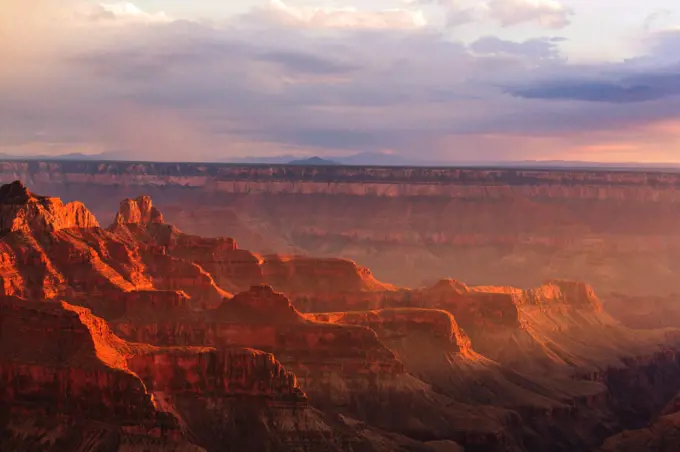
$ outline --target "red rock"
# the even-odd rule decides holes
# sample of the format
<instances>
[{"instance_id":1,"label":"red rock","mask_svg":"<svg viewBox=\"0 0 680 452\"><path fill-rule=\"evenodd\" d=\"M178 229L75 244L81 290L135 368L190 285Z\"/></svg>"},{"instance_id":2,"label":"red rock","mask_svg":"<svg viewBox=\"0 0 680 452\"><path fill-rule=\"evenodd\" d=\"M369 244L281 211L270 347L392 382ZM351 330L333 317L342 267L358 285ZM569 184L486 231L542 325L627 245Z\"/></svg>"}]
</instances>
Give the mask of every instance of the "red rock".
<instances>
[{"instance_id":1,"label":"red rock","mask_svg":"<svg viewBox=\"0 0 680 452\"><path fill-rule=\"evenodd\" d=\"M1 315L0 362L0 377L3 402L11 405L28 406L35 401L40 409L85 416L110 422L155 423L155 411L152 401L143 384L127 367L125 356L128 351L127 344L111 335L103 323L93 318L84 321L80 308L63 303L30 303L24 300L3 298L0 302Z\"/></svg>"},{"instance_id":2,"label":"red rock","mask_svg":"<svg viewBox=\"0 0 680 452\"><path fill-rule=\"evenodd\" d=\"M0 199L0 219L17 218L23 221L5 236L0 244L0 282L4 295L22 296L36 299L65 297L83 304L93 295L107 295L116 298L122 292L156 289L167 290L180 290L186 292L198 306L218 306L229 293L218 286L210 275L193 261L167 255L166 248L155 243L156 237L151 238L152 243L131 235L130 228L141 231L152 225L167 230L166 237L172 237L173 227L160 223L160 214L152 208L149 197L125 204L129 209L120 214L119 221L148 221L143 227L135 223L122 224L114 231L106 231L99 228L95 220L81 221L80 217L89 218L86 209L72 218L69 213L82 211L76 204L64 206L59 199L35 196L19 183L2 188L4 202Z\"/></svg>"},{"instance_id":3,"label":"red rock","mask_svg":"<svg viewBox=\"0 0 680 452\"><path fill-rule=\"evenodd\" d=\"M140 196L134 200L130 199L127 199L122 202L120 206L119 211L115 219L115 224L127 224L148 225L154 223L164 223L163 216L160 211L153 206L151 198L147 196Z\"/></svg>"},{"instance_id":4,"label":"red rock","mask_svg":"<svg viewBox=\"0 0 680 452\"><path fill-rule=\"evenodd\" d=\"M452 315L446 311L431 309L418 309L406 308L404 309L388 309L372 311L365 311L311 314L305 314L307 318L324 322L352 325L361 325L366 326L378 333L380 338L382 332L397 337L403 337L410 334L424 334L449 344L448 349L462 355L468 355L473 358L477 357L472 350L470 339L460 328Z\"/></svg>"},{"instance_id":5,"label":"red rock","mask_svg":"<svg viewBox=\"0 0 680 452\"><path fill-rule=\"evenodd\" d=\"M111 333L105 321L92 315L89 310L64 303L29 302L21 299L1 298L0 306L0 393L5 415L10 415L10 421L0 421L0 445L20 451L49 431L63 446L71 434L83 438L95 433L87 431L96 425L101 437L93 436L90 443L135 444L125 450L200 450L190 442L212 450L220 450L227 438L240 450L263 450L278 444L287 447L303 444L309 449L339 451L341 444L362 444L369 451L390 450L373 445L346 426L329 427L321 414L308 407L306 396L300 389L294 375L284 369L273 355L250 349L217 350L206 347L158 347L126 342ZM409 440L396 438L389 441L394 450L401 450L400 443ZM245 423L251 432L240 431L233 421ZM53 447L45 445L41 450L59 451L59 442Z\"/></svg>"},{"instance_id":6,"label":"red rock","mask_svg":"<svg viewBox=\"0 0 680 452\"><path fill-rule=\"evenodd\" d=\"M383 291L394 289L391 285L382 283L375 279L370 271L351 261L340 259L324 259L299 256L260 256L250 251L239 249L235 240L231 238L206 238L185 234L173 226L159 223L139 220L144 214L130 214L129 211L138 212L154 209L150 197L142 197L135 201L129 200L124 201L114 223L108 230L127 239L162 248L169 255L184 261L195 262L212 275L219 286L230 291L246 290L252 285L266 283L295 297L320 297ZM158 211L154 210L156 216L163 217Z\"/></svg>"},{"instance_id":7,"label":"red rock","mask_svg":"<svg viewBox=\"0 0 680 452\"><path fill-rule=\"evenodd\" d=\"M57 317L38 325L18 348L2 331L0 365L8 388L1 394L10 400L11 429L0 420L0 438L19 439L16 420L26 411L31 426L54 425L44 408L52 405L66 419L62 432L70 432L86 412L104 424L106 442L123 445L139 437L147 448L198 446L214 451L234 441L242 450L266 450L298 444L304 450L362 450L429 450L423 441L454 447L458 443L481 450L545 450L558 443L563 449L589 447L613 426L610 410L651 412L680 376L674 352L650 355L658 346L670 344L665 332L633 332L617 324L603 309L591 286L554 280L535 289L470 286L448 279L424 289L406 290L379 282L370 271L349 260L260 254L240 249L233 238L198 238L165 223L148 196L125 201L114 224L106 231L63 210L61 201L35 196L20 186L1 188L0 213L20 212L21 225L0 239L0 287L5 294L50 300L51 305L12 301L35 311L27 319L53 311ZM55 344L44 345L44 332L56 327ZM23 403L34 398L44 399L35 410ZM13 314L8 321L19 326L27 320ZM56 389L50 385L49 372L57 373ZM0 449L17 447L0 439ZM301 314L319 308L332 313ZM609 401L604 384L617 396ZM78 398L67 401L72 385ZM661 378L657 388L650 373ZM56 220L46 213L61 212ZM61 367L51 367L56 356Z\"/></svg>"},{"instance_id":8,"label":"red rock","mask_svg":"<svg viewBox=\"0 0 680 452\"><path fill-rule=\"evenodd\" d=\"M64 205L58 198L50 198L33 195L21 182L17 181L0 188L0 234L5 234L16 232L27 234L46 232L53 232L69 228L93 228L99 226L96 219L81 203L75 202Z\"/></svg>"},{"instance_id":9,"label":"red rock","mask_svg":"<svg viewBox=\"0 0 680 452\"><path fill-rule=\"evenodd\" d=\"M433 435L437 438L455 437L464 442L469 440L465 435L473 431L482 437L478 440L491 444L510 440L504 437L500 423L504 422L506 413L493 411L474 414L474 409L456 403L432 391L428 385L406 373L402 364L378 339L373 331L363 326L333 324L307 320L290 303L286 297L267 286L256 286L227 300L218 309L198 312L176 307L140 318L138 311L133 315L111 320L112 327L122 336L131 340L167 346L178 346L190 344L204 344L223 349L247 345L272 353L297 376L300 386L309 396L314 406L331 411L346 407L349 414L379 427L403 433ZM411 411L395 418L387 413L403 410L407 405ZM441 324L442 335L453 334L450 324ZM420 422L424 422L423 427L413 427ZM374 413L369 420L366 413Z\"/></svg>"},{"instance_id":10,"label":"red rock","mask_svg":"<svg viewBox=\"0 0 680 452\"><path fill-rule=\"evenodd\" d=\"M429 280L453 275L472 283L533 287L554 276L591 282L600 294L618 291L637 296L680 294L680 285L674 275L680 272L678 225L680 215L674 207L680 199L677 173L658 171L613 171L458 168L296 168L277 166L182 164L169 165L116 162L2 162L0 172L4 180L23 179L37 190L87 202L100 219L114 217L120 199L137 196L141 192L151 194L168 221L188 233L203 235L229 235L237 237L243 247L264 252L348 258L372 269L379 279L402 285L417 286Z\"/></svg>"},{"instance_id":11,"label":"red rock","mask_svg":"<svg viewBox=\"0 0 680 452\"><path fill-rule=\"evenodd\" d=\"M598 312L602 311L602 304L595 293L594 289L590 285L580 282L557 280L552 280L537 288L526 291L518 300L519 303L528 303L534 305L543 305L551 307L557 304L565 304L572 307L586 309L591 309Z\"/></svg>"},{"instance_id":12,"label":"red rock","mask_svg":"<svg viewBox=\"0 0 680 452\"><path fill-rule=\"evenodd\" d=\"M351 261L340 259L325 259L296 256L271 256L265 258L262 264L264 278L267 283L287 293L310 293L315 294L378 291L393 290L391 285L382 283L375 279L370 271Z\"/></svg>"}]
</instances>

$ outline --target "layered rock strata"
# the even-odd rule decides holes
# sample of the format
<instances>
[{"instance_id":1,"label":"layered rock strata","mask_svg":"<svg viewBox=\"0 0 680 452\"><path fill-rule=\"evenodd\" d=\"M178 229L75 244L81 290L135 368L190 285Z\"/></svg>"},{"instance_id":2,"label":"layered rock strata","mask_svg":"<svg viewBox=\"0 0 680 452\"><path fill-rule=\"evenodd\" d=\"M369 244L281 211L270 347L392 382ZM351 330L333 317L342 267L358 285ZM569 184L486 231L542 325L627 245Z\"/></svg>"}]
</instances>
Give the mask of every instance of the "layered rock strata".
<instances>
[{"instance_id":1,"label":"layered rock strata","mask_svg":"<svg viewBox=\"0 0 680 452\"><path fill-rule=\"evenodd\" d=\"M680 271L677 203L680 199L679 175L671 172L654 171L560 170L472 168L392 168L268 166L105 162L15 162L0 163L0 176L6 181L22 179L37 190L96 206L99 218L111 218L118 208L117 200L145 193L152 195L168 221L191 234L238 237L243 247L267 253L304 254L347 258L372 269L380 279L399 285L420 286L423 282L453 275L474 284L535 286L552 277L590 281L601 294L619 290L631 295L666 295L680 290L675 274Z\"/></svg>"},{"instance_id":2,"label":"layered rock strata","mask_svg":"<svg viewBox=\"0 0 680 452\"><path fill-rule=\"evenodd\" d=\"M6 441L0 448L21 449L47 435L70 438L79 430L100 438L102 445L139 443L138 449L219 450L226 443L247 450L434 450L461 445L472 451L582 451L622 427L639 427L677 391L680 378L674 330L634 331L617 324L604 310L592 286L554 279L534 289L469 285L448 279L418 290L400 289L377 280L371 272L346 259L261 254L241 249L234 239L192 236L167 223L148 195L123 201L112 226L105 230L90 221L70 220L69 208L60 202L36 208L44 198L30 193L20 183L1 189L9 207L0 207L3 224L21 224L1 237L0 277L4 294L45 301L35 303L14 297L2 318L16 326L54 314L30 332L38 338L55 325L61 333L75 332L78 339L55 336L57 344L94 344L60 351L27 338L25 352L0 330L5 369L22 368L33 354L36 366L53 371L51 355L65 372L54 392L46 381L24 384L42 371L4 373L8 415L0 419ZM93 362L107 374L88 387L74 407L51 400L57 394L70 394L70 378L85 369ZM57 409L55 416L44 410L47 405ZM95 413L90 422L83 413Z\"/></svg>"}]
</instances>

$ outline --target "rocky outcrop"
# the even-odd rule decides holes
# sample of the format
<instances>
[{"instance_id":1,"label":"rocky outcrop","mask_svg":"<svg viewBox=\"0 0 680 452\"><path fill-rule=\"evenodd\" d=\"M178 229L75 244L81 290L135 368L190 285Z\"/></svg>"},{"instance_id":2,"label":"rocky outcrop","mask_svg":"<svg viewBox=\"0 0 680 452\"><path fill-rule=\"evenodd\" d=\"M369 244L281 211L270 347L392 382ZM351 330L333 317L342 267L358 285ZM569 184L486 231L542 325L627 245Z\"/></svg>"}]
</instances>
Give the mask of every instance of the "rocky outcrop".
<instances>
[{"instance_id":1,"label":"rocky outcrop","mask_svg":"<svg viewBox=\"0 0 680 452\"><path fill-rule=\"evenodd\" d=\"M118 213L114 221L115 224L149 225L153 223L164 223L163 216L160 211L153 206L151 198L147 196L141 196L135 199L127 199L121 202Z\"/></svg>"},{"instance_id":2,"label":"rocky outcrop","mask_svg":"<svg viewBox=\"0 0 680 452\"><path fill-rule=\"evenodd\" d=\"M152 392L156 390L167 393L187 391L258 396L305 401L305 395L299 388L295 376L284 369L272 355L250 349L232 349L221 351L204 347L189 347L161 348L135 343L127 343L114 334L104 320L93 315L89 309L58 302L34 302L13 298L1 298L0 303L2 310L2 335L1 350L5 381L14 383L5 387L8 397L5 401L14 402L34 391L47 391L41 397L67 397L54 400L53 406L60 410L60 403L91 404L112 408L112 413L139 409L141 414L153 414ZM63 372L65 380L60 383L35 380L42 376L49 377L49 371ZM22 368L31 368L37 371L26 375L35 382L16 377ZM78 397L101 391L102 402L90 398L79 402ZM84 377L82 382L78 381L81 370ZM123 405L114 409L116 403Z\"/></svg>"},{"instance_id":3,"label":"rocky outcrop","mask_svg":"<svg viewBox=\"0 0 680 452\"><path fill-rule=\"evenodd\" d=\"M357 451L432 450L419 443L396 435L388 436L367 426L362 428L345 421L330 418L311 408L294 375L283 368L273 355L250 349L216 349L205 347L157 347L122 341L110 331L106 322L92 315L89 310L64 303L31 302L21 299L1 298L0 303L0 445L3 450L79 450L83 447L99 450L160 451L222 451L226 441L233 450Z\"/></svg>"},{"instance_id":4,"label":"rocky outcrop","mask_svg":"<svg viewBox=\"0 0 680 452\"><path fill-rule=\"evenodd\" d=\"M66 228L93 228L99 226L98 222L90 212L81 203L75 202L64 205L60 199L37 196L32 193L19 181L0 187L0 236L17 231L29 235L33 233L55 232Z\"/></svg>"},{"instance_id":5,"label":"rocky outcrop","mask_svg":"<svg viewBox=\"0 0 680 452\"><path fill-rule=\"evenodd\" d=\"M285 292L295 298L313 299L385 291L394 289L391 285L380 282L366 269L349 260L300 256L283 256L279 255L261 256L247 250L240 249L233 238L206 238L183 233L173 226L152 221L142 221L142 217L162 217L161 213L153 207L150 197L142 197L135 201L127 200L122 203L115 222L109 229L114 234L161 249L169 256L197 264L212 275L218 285L231 291L247 290L251 285L265 283Z\"/></svg>"},{"instance_id":6,"label":"rocky outcrop","mask_svg":"<svg viewBox=\"0 0 680 452\"><path fill-rule=\"evenodd\" d=\"M530 290L506 286L474 286L447 278L421 290L399 289L376 279L370 271L347 259L261 254L241 249L233 238L199 238L164 222L148 196L125 200L113 225L107 229L84 225L72 227L21 227L0 238L0 287L5 294L44 301L37 303L14 298L4 306L0 334L0 376L5 379L0 409L0 449L23 450L49 436L57 440L44 450L79 450L75 435L106 450L137 443L131 450L222 450L227 443L239 450L418 451L462 446L471 451L582 451L622 427L640 427L678 388L680 373L672 331L635 331L622 327L605 312L592 286L556 279ZM2 189L8 206L41 203L46 199L12 187ZM14 346L13 336L23 337L23 345Z\"/></svg>"},{"instance_id":7,"label":"rocky outcrop","mask_svg":"<svg viewBox=\"0 0 680 452\"><path fill-rule=\"evenodd\" d=\"M619 363L621 357L631 357L657 350L655 344L674 343L670 331L632 331L620 325L602 309L602 304L591 286L583 283L560 280L552 280L536 288L524 290L512 287L471 286L446 278L427 288L412 290L404 289L370 293L362 297L331 297L310 301L303 298L294 298L295 303L303 312L311 310L334 312L362 311L389 308L419 308L443 310L451 314L472 341L473 348L481 354L508 367L543 374L553 373L560 369L596 369Z\"/></svg>"},{"instance_id":8,"label":"rocky outcrop","mask_svg":"<svg viewBox=\"0 0 680 452\"><path fill-rule=\"evenodd\" d=\"M419 286L425 281L453 275L474 284L537 286L544 280L557 277L591 282L599 293L622 291L630 295L666 295L680 290L675 274L680 272L678 214L673 206L680 201L678 174L664 172L509 169L312 167L92 162L1 162L0 173L6 180L23 179L36 190L86 202L100 219L115 216L119 199L136 197L140 192L150 194L169 222L190 234L237 237L243 247L265 253L298 254L347 258L372 269L379 279L400 285Z\"/></svg>"},{"instance_id":9,"label":"rocky outcrop","mask_svg":"<svg viewBox=\"0 0 680 452\"><path fill-rule=\"evenodd\" d=\"M397 337L402 337L412 334L418 334L422 333L449 344L449 350L472 358L476 357L472 349L469 338L459 327L453 316L449 312L433 309L388 309L373 311L340 312L336 313L306 314L307 318L323 322L366 326L378 333L379 337L386 339L388 334Z\"/></svg>"},{"instance_id":10,"label":"rocky outcrop","mask_svg":"<svg viewBox=\"0 0 680 452\"><path fill-rule=\"evenodd\" d=\"M552 280L535 289L531 289L520 293L515 292L515 297L518 304L526 304L544 307L548 309L558 309L562 305L578 309L591 310L598 312L602 311L602 304L596 294L592 286L581 282L558 280Z\"/></svg>"},{"instance_id":11,"label":"rocky outcrop","mask_svg":"<svg viewBox=\"0 0 680 452\"><path fill-rule=\"evenodd\" d=\"M220 287L209 273L196 263L173 257L155 250L143 250L142 255L142 260L150 273L154 287L162 290L183 291L189 295L197 307L214 307L218 305L226 298L232 295Z\"/></svg>"},{"instance_id":12,"label":"rocky outcrop","mask_svg":"<svg viewBox=\"0 0 680 452\"><path fill-rule=\"evenodd\" d=\"M500 450L514 441L502 430L509 414L491 409L475 413L472 407L459 404L433 391L431 387L406 372L403 365L369 328L362 326L327 323L307 319L292 306L288 298L267 286L254 286L250 290L236 295L216 309L200 312L166 304L164 309L142 318L139 309L130 315L111 320L111 325L121 336L131 340L166 346L181 346L191 344L202 344L224 349L247 346L273 353L286 367L294 372L301 387L309 397L312 405L326 412L339 412L373 426L413 437L437 440L453 439L465 444L477 443ZM441 334L456 334L451 324L432 319L430 325L440 324Z\"/></svg>"},{"instance_id":13,"label":"rocky outcrop","mask_svg":"<svg viewBox=\"0 0 680 452\"><path fill-rule=\"evenodd\" d=\"M167 394L190 392L197 394L223 394L233 396L248 396L261 397L265 400L284 401L306 405L307 399L297 382L295 375L289 372L270 354L251 349L216 350L207 348L202 350L181 348L173 349L148 347L139 351L127 359L128 365L142 380L153 394Z\"/></svg>"},{"instance_id":14,"label":"rocky outcrop","mask_svg":"<svg viewBox=\"0 0 680 452\"><path fill-rule=\"evenodd\" d=\"M74 203L64 206L59 199L34 195L18 182L0 188L0 220L10 225L0 244L0 289L4 295L43 299L65 298L90 305L87 300L93 296L106 295L115 298L126 292L155 289L185 291L197 306L216 306L231 295L216 283L211 275L189 256L183 258L168 255L167 248L156 243L162 239L168 242L177 232L170 226L162 224L160 213L153 209L150 199L145 197L125 204L118 219L121 223L111 230L103 230L83 205ZM136 231L149 231L151 226L157 227L156 235L147 238L132 233ZM181 245L190 250L191 243Z\"/></svg>"},{"instance_id":15,"label":"rocky outcrop","mask_svg":"<svg viewBox=\"0 0 680 452\"><path fill-rule=\"evenodd\" d=\"M579 450L597 444L603 424L608 423L607 391L604 385L593 382L564 381L543 379L534 375L524 375L519 372L505 368L475 352L469 340L449 312L431 309L404 308L362 312L319 314L306 314L311 318L338 323L370 326L377 334L379 338L404 364L407 371L433 386L437 391L457 400L477 405L486 404L507 407L521 414L525 427L530 433L526 435L524 446L531 450ZM592 414L589 420L581 416L586 410Z\"/></svg>"},{"instance_id":16,"label":"rocky outcrop","mask_svg":"<svg viewBox=\"0 0 680 452\"><path fill-rule=\"evenodd\" d=\"M361 267L352 261L340 259L327 259L298 256L269 256L264 258L262 265L263 278L268 283L280 290L293 294L314 294L318 296L329 294L384 291L394 289L391 285L380 282L373 275L369 269Z\"/></svg>"},{"instance_id":17,"label":"rocky outcrop","mask_svg":"<svg viewBox=\"0 0 680 452\"><path fill-rule=\"evenodd\" d=\"M3 403L12 406L30 405L35 400L41 409L80 415L111 422L154 423L156 414L152 401L143 384L127 367L124 357L128 352L126 344L111 335L101 322L94 318L83 321L79 308L66 304L44 304L9 298L0 299L2 340L0 340L0 375ZM90 329L98 330L99 335L93 336Z\"/></svg>"}]
</instances>

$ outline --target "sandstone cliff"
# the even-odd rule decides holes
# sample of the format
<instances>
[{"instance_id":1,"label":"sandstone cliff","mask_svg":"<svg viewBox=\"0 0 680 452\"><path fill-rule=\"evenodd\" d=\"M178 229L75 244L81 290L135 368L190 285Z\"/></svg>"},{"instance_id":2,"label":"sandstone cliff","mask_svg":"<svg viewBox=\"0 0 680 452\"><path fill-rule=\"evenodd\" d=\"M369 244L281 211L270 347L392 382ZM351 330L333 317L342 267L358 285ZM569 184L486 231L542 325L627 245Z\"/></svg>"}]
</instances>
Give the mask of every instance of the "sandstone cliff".
<instances>
[{"instance_id":1,"label":"sandstone cliff","mask_svg":"<svg viewBox=\"0 0 680 452\"><path fill-rule=\"evenodd\" d=\"M37 196L31 193L21 182L17 181L0 187L0 235L15 232L21 232L27 234L49 232L70 228L91 228L99 226L96 219L81 203L75 202L64 205L60 199Z\"/></svg>"},{"instance_id":2,"label":"sandstone cliff","mask_svg":"<svg viewBox=\"0 0 680 452\"><path fill-rule=\"evenodd\" d=\"M161 212L153 206L151 198L147 196L140 196L134 200L128 199L123 201L120 206L118 214L117 214L114 222L117 224L131 224L148 225L154 223L163 223L164 221Z\"/></svg>"},{"instance_id":3,"label":"sandstone cliff","mask_svg":"<svg viewBox=\"0 0 680 452\"><path fill-rule=\"evenodd\" d=\"M24 298L6 298L0 322L0 374L5 380L0 430L0 450L40 449L41 437L58 438L43 451L83 448L74 438L84 432L83 440L111 450L219 450L229 443L238 450L307 451L430 451L460 445L471 451L576 451L597 445L602 438L622 428L640 427L680 388L680 360L674 350L679 335L673 331L636 331L623 327L605 312L593 288L587 284L553 279L530 290L506 286L477 286L447 279L420 289L400 289L379 281L370 271L349 260L244 251L233 238L207 238L189 234L168 223L147 195L123 201L113 224L105 230L89 222L55 220L38 208L38 218L0 236L0 286L6 294ZM0 210L28 212L43 199L16 184L0 191L8 194ZM382 178L385 173L378 171L359 177ZM166 176L183 168L164 168ZM24 338L16 347L13 337Z\"/></svg>"},{"instance_id":4,"label":"sandstone cliff","mask_svg":"<svg viewBox=\"0 0 680 452\"><path fill-rule=\"evenodd\" d=\"M417 450L430 451L429 447L396 435L384 435L366 426L361 428L348 422L330 418L311 408L294 375L283 368L273 355L250 349L233 348L218 350L206 347L156 347L123 341L113 334L103 320L92 315L89 310L64 303L31 302L19 299L1 298L0 306L0 391L3 416L0 420L0 446L4 450L78 450L177 451L224 450L225 440L231 450L328 451L352 450L363 451Z\"/></svg>"},{"instance_id":5,"label":"sandstone cliff","mask_svg":"<svg viewBox=\"0 0 680 452\"><path fill-rule=\"evenodd\" d=\"M108 294L113 296L130 291L156 289L185 291L199 305L218 305L229 293L217 285L210 274L192 260L170 256L163 247L124 233L122 229L113 232L101 229L97 222L84 206L73 203L65 206L59 199L42 197L32 194L19 182L2 187L0 195L0 221L7 225L1 242L0 275L2 294L39 299L64 297L84 303L94 295ZM119 221L147 221L164 228L159 213L155 214L151 204L145 205L142 199L141 211L137 203L125 204L132 213L123 209ZM173 229L169 226L169 235Z\"/></svg>"},{"instance_id":6,"label":"sandstone cliff","mask_svg":"<svg viewBox=\"0 0 680 452\"><path fill-rule=\"evenodd\" d=\"M269 255L263 256L247 250L240 249L235 239L226 237L208 238L185 234L172 225L164 224L161 212L153 206L151 198L147 196L122 202L114 224L108 229L113 233L134 241L160 248L169 256L197 264L212 275L219 286L231 291L247 290L251 285L265 283L296 297L329 297L347 294L392 290L393 286L378 281L369 270L349 260L300 256Z\"/></svg>"},{"instance_id":7,"label":"sandstone cliff","mask_svg":"<svg viewBox=\"0 0 680 452\"><path fill-rule=\"evenodd\" d=\"M121 336L132 340L167 346L202 344L223 348L248 346L274 353L285 366L293 371L314 406L325 411L337 411L380 428L419 438L455 439L463 443L474 441L499 450L513 442L503 431L505 412L489 409L476 413L471 407L459 404L435 392L428 385L408 374L393 352L383 345L373 331L366 327L311 321L298 312L284 295L275 292L268 286L255 286L225 302L214 311L194 312L181 306L166 304L153 312L137 309L123 316L111 319L111 325Z\"/></svg>"},{"instance_id":8,"label":"sandstone cliff","mask_svg":"<svg viewBox=\"0 0 680 452\"><path fill-rule=\"evenodd\" d=\"M114 218L119 199L136 197L142 192L152 196L170 223L191 234L237 237L243 247L264 253L303 254L347 258L373 270L379 279L395 284L417 286L424 281L454 276L475 284L535 286L547 279L558 278L590 281L600 293L619 291L640 295L662 295L680 291L680 286L672 275L680 271L677 204L680 200L678 174L661 172L427 168L333 168L191 164L68 162L5 162L0 165L0 176L6 181L22 179L36 190L86 202L100 218Z\"/></svg>"}]
</instances>

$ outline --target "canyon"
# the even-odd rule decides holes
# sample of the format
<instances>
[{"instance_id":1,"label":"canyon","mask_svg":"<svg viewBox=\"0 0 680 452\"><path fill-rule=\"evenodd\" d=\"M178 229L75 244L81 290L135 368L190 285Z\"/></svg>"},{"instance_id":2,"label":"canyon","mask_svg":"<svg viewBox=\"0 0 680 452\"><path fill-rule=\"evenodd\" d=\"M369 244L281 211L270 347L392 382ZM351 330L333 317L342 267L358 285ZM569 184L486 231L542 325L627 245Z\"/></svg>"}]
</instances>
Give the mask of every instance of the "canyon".
<instances>
[{"instance_id":1,"label":"canyon","mask_svg":"<svg viewBox=\"0 0 680 452\"><path fill-rule=\"evenodd\" d=\"M472 284L511 285L528 288L553 278L587 281L606 299L612 291L638 296L664 296L680 292L678 280L680 236L676 226L680 220L680 174L660 171L503 169L483 168L428 168L197 164L53 161L0 162L0 181L22 180L38 193L49 193L68 201L81 201L91 208L97 218L113 218L120 200L149 194L170 223L191 234L214 237L235 237L243 247L267 254L297 254L349 259L371 269L379 280L402 286L418 287L450 276Z\"/></svg>"},{"instance_id":2,"label":"canyon","mask_svg":"<svg viewBox=\"0 0 680 452\"><path fill-rule=\"evenodd\" d=\"M680 324L646 320L625 306L655 296L670 306L674 289L674 209L680 177L662 173L547 172L532 170L328 168L89 162L8 162L0 164L0 197L0 450L158 451L496 451L501 452L649 450L638 445L676 444L677 395L680 391ZM645 263L661 257L666 273Z\"/></svg>"}]
</instances>

